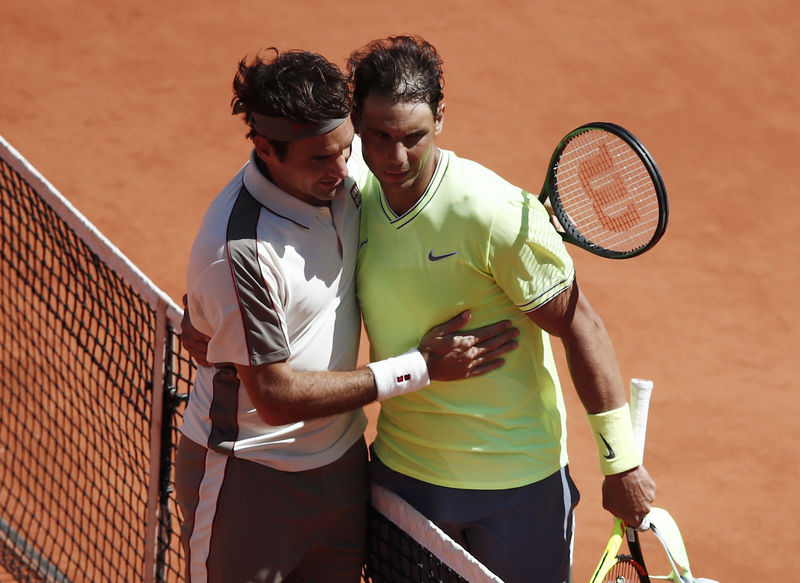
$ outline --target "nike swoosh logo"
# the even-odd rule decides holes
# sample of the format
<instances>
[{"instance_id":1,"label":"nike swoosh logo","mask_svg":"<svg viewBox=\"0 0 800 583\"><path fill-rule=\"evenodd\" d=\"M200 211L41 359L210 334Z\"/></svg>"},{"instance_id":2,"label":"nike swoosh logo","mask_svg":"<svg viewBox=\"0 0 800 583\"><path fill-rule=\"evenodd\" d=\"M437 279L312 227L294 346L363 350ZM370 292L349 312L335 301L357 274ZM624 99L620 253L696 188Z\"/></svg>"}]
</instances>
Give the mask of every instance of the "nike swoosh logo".
<instances>
[{"instance_id":1,"label":"nike swoosh logo","mask_svg":"<svg viewBox=\"0 0 800 583\"><path fill-rule=\"evenodd\" d=\"M607 441L602 434L598 434L606 447L608 451L608 454L604 455L605 459L610 460L615 459L616 455L613 449Z\"/></svg>"},{"instance_id":2,"label":"nike swoosh logo","mask_svg":"<svg viewBox=\"0 0 800 583\"><path fill-rule=\"evenodd\" d=\"M362 241L361 240L358 246L358 248L359 250L368 243L368 239L366 239Z\"/></svg>"},{"instance_id":3,"label":"nike swoosh logo","mask_svg":"<svg viewBox=\"0 0 800 583\"><path fill-rule=\"evenodd\" d=\"M433 262L442 260L443 259L453 256L457 254L457 252L452 252L440 255L435 255L433 251L434 250L430 250L428 256L428 260Z\"/></svg>"}]
</instances>

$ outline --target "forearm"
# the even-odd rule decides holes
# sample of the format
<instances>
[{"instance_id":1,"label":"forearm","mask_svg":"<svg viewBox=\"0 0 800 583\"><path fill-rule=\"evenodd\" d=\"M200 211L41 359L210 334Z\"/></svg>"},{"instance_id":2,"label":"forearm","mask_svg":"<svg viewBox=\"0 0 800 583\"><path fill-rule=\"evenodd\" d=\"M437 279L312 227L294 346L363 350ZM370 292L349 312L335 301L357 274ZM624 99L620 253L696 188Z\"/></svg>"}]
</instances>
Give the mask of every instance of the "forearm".
<instances>
[{"instance_id":1,"label":"forearm","mask_svg":"<svg viewBox=\"0 0 800 583\"><path fill-rule=\"evenodd\" d=\"M274 425L280 425L339 414L359 408L376 400L377 390L372 372L366 368L349 371L335 371L313 372L292 371L286 364L272 365L267 370L238 367L238 374L244 385L260 416L265 422Z\"/></svg>"},{"instance_id":2,"label":"forearm","mask_svg":"<svg viewBox=\"0 0 800 583\"><path fill-rule=\"evenodd\" d=\"M629 524L638 525L649 510L655 495L655 484L641 464L641 453L636 448L626 406L627 395L611 341L601 319L593 310L574 282L572 288L540 309L529 313L529 317L543 329L560 338L564 346L573 384L589 416L589 421L598 446L601 469L606 476L603 485L603 506ZM603 437L598 439L598 431Z\"/></svg>"},{"instance_id":3,"label":"forearm","mask_svg":"<svg viewBox=\"0 0 800 583\"><path fill-rule=\"evenodd\" d=\"M255 367L237 367L239 376L263 420L270 424L283 424L337 414L355 409L377 400L383 400L425 387L430 383L426 360L420 352L415 349L399 356L371 363L366 367L352 371L301 372L293 370L287 362L276 363Z\"/></svg>"},{"instance_id":4,"label":"forearm","mask_svg":"<svg viewBox=\"0 0 800 583\"><path fill-rule=\"evenodd\" d=\"M467 378L491 372L503 364L502 356L517 347L516 338L519 332L506 320L468 331L460 330L470 319L469 311L462 311L452 319L431 329L423 338L417 350L375 363L354 371L299 372L292 369L288 363L281 362L255 366L236 365L236 374L245 387L261 418L267 423L275 425L337 414L357 408L376 400L381 400L426 387L432 377L437 380L453 380ZM187 309L182 322L181 343L200 364L211 366L206 360L208 340L192 326Z\"/></svg>"}]
</instances>

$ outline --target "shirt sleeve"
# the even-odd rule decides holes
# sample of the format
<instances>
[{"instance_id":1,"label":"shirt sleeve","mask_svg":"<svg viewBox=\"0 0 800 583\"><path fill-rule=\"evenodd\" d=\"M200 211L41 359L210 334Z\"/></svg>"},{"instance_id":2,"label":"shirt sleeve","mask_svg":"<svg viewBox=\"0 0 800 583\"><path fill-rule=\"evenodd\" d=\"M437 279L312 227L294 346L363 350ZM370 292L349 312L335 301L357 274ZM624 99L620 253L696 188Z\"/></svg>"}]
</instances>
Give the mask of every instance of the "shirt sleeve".
<instances>
[{"instance_id":1,"label":"shirt sleeve","mask_svg":"<svg viewBox=\"0 0 800 583\"><path fill-rule=\"evenodd\" d=\"M208 347L208 361L216 363L231 363L250 366L284 359L288 357L288 350L268 350L266 354L253 353L253 342L248 342L248 334L255 333L251 326L246 325L231 274L230 267L226 261L217 261L205 270L198 282L188 293L188 302L192 323L200 332L210 336ZM284 348L287 344L286 338L281 338L276 344ZM279 313L275 316L283 323L283 314Z\"/></svg>"},{"instance_id":2,"label":"shirt sleeve","mask_svg":"<svg viewBox=\"0 0 800 583\"><path fill-rule=\"evenodd\" d=\"M546 209L533 195L521 190L519 196L511 197L498 207L494 218L489 253L490 268L498 284L521 311L531 311L543 305L570 287L574 278L574 267L573 262L560 236L551 223Z\"/></svg>"}]
</instances>

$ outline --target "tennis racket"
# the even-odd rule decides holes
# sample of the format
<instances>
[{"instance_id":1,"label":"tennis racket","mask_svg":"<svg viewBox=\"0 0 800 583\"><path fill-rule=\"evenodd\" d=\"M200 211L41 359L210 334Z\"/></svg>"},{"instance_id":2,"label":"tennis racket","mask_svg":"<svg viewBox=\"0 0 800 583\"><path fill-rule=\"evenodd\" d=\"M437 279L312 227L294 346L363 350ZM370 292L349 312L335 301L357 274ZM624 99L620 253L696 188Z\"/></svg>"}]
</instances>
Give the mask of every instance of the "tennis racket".
<instances>
[{"instance_id":1,"label":"tennis racket","mask_svg":"<svg viewBox=\"0 0 800 583\"><path fill-rule=\"evenodd\" d=\"M601 559L589 583L649 583L650 581L644 561L637 529L625 525L621 519L615 517L613 530ZM630 408L635 440L643 454L650 399L653 388L653 382L645 379L632 379L630 383ZM627 541L630 554L621 553L623 538ZM646 518L638 528L644 530L650 526Z\"/></svg>"},{"instance_id":2,"label":"tennis racket","mask_svg":"<svg viewBox=\"0 0 800 583\"><path fill-rule=\"evenodd\" d=\"M665 232L668 220L668 198L661 174L653 158L639 140L627 130L613 123L593 122L573 130L563 138L554 151L539 199L543 204L548 198L554 215L563 229L561 235L564 240L602 257L620 259L634 257L653 247Z\"/></svg>"}]
</instances>

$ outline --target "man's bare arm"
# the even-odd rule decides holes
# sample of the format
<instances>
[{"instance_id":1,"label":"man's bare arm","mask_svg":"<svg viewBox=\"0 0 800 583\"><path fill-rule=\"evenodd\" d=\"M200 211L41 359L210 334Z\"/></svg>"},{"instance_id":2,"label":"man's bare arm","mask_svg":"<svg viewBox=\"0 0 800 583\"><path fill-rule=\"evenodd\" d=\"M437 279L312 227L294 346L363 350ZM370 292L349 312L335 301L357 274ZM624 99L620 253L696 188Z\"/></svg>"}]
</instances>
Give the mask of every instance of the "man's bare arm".
<instances>
[{"instance_id":1,"label":"man's bare arm","mask_svg":"<svg viewBox=\"0 0 800 583\"><path fill-rule=\"evenodd\" d=\"M595 414L615 410L626 405L627 395L612 343L601 319L578 288L577 281L570 288L540 308L528 314L529 318L540 327L552 335L560 338L564 347L571 376L574 386L588 414ZM638 525L650 509L650 504L655 500L655 483L642 465L622 472L606 476L603 485L603 507L629 524Z\"/></svg>"},{"instance_id":2,"label":"man's bare arm","mask_svg":"<svg viewBox=\"0 0 800 583\"><path fill-rule=\"evenodd\" d=\"M369 404L379 397L373 372L366 367L351 371L302 372L293 370L286 361L256 366L236 365L238 375L260 415L266 423L277 425L337 414ZM503 365L503 355L516 348L518 332L507 320L472 330L463 330L471 317L470 311L463 311L447 322L433 328L421 340L418 349L425 361L429 377L433 380L445 381L467 378L487 373ZM187 309L182 324L181 343L199 364L208 365L206 352L208 339L193 327Z\"/></svg>"}]
</instances>

